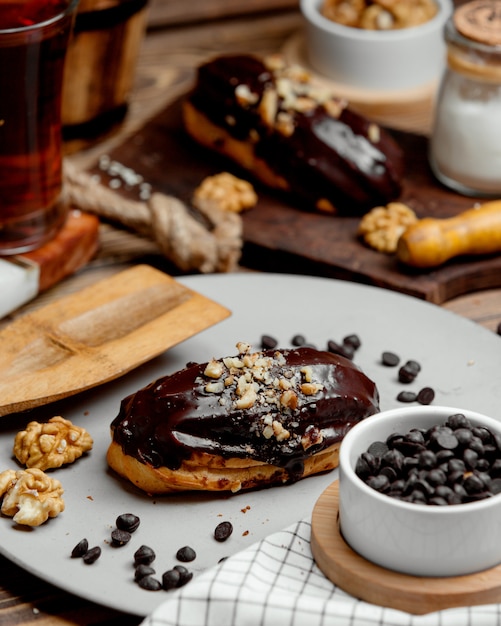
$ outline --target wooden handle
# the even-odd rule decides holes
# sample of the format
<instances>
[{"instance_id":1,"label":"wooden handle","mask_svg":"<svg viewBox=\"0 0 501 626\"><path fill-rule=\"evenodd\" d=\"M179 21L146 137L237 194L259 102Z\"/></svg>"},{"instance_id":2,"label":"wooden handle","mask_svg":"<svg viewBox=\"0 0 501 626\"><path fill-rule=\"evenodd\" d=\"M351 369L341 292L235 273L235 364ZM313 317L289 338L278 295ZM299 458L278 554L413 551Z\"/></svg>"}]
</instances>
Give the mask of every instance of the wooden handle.
<instances>
[{"instance_id":1,"label":"wooden handle","mask_svg":"<svg viewBox=\"0 0 501 626\"><path fill-rule=\"evenodd\" d=\"M445 219L425 218L407 228L400 238L397 247L397 258L404 263L411 266L421 268L436 267L455 257L463 255L477 255L501 252L501 199L485 203L478 208L472 208L453 217Z\"/></svg>"}]
</instances>

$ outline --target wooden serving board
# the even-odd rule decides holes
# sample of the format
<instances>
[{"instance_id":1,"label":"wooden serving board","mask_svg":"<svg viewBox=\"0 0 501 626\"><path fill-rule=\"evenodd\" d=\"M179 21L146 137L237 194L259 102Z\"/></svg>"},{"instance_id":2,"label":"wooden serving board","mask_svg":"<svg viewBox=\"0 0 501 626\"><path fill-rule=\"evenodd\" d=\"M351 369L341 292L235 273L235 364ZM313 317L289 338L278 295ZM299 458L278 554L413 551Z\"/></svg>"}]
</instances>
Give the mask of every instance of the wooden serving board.
<instances>
[{"instance_id":1,"label":"wooden serving board","mask_svg":"<svg viewBox=\"0 0 501 626\"><path fill-rule=\"evenodd\" d=\"M315 505L312 516L311 549L317 565L332 582L355 597L377 605L400 610L415 614L424 614L449 608L497 603L501 601L501 565L475 574L453 577L416 577L388 570L366 560L350 548L341 535L338 523L339 501L339 486L336 480L322 494Z\"/></svg>"},{"instance_id":2,"label":"wooden serving board","mask_svg":"<svg viewBox=\"0 0 501 626\"><path fill-rule=\"evenodd\" d=\"M19 318L0 332L0 344L2 348L2 361L0 365L0 416L44 405L117 378L175 345L231 315L229 310L213 301L189 289L162 272L146 265L138 265L99 282L74 294L64 297Z\"/></svg>"},{"instance_id":3,"label":"wooden serving board","mask_svg":"<svg viewBox=\"0 0 501 626\"><path fill-rule=\"evenodd\" d=\"M456 296L481 289L501 286L501 256L456 260L431 271L415 271L399 265L393 256L380 253L366 247L356 237L359 217L335 217L313 213L294 206L294 198L284 199L256 185L259 196L258 206L243 215L245 241L242 264L250 268L268 271L319 275L357 281L394 290L436 303L441 303ZM194 143L182 128L181 98L172 103L111 153L111 157L141 174L158 190L189 202L196 186L208 175L227 170L245 178L244 173L229 162ZM419 216L449 217L471 207L477 200L459 195L438 184L431 173L427 161L427 137L394 129L392 132L406 153L406 173L401 200L413 208Z\"/></svg>"}]
</instances>

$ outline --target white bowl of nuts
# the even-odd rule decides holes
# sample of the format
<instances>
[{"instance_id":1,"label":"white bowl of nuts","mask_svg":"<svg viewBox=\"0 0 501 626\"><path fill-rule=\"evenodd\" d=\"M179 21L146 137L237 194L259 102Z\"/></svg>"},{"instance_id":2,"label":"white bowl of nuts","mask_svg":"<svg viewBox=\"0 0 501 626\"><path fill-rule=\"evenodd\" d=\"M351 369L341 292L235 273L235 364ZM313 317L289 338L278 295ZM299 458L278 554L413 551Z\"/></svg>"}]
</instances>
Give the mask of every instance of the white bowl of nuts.
<instances>
[{"instance_id":1,"label":"white bowl of nuts","mask_svg":"<svg viewBox=\"0 0 501 626\"><path fill-rule=\"evenodd\" d=\"M472 574L501 564L501 422L473 411L432 405L413 408L400 408L383 412L360 422L345 436L340 449L339 480L339 524L343 538L352 549L369 561L385 568L415 576L447 577Z\"/></svg>"},{"instance_id":2,"label":"white bowl of nuts","mask_svg":"<svg viewBox=\"0 0 501 626\"><path fill-rule=\"evenodd\" d=\"M300 0L300 6L305 22L306 55L312 68L323 76L341 85L364 90L383 92L418 89L438 81L445 66L446 50L443 35L443 28L453 9L452 0L421 0L417 2L406 0L381 0L370 2L363 0Z\"/></svg>"}]
</instances>

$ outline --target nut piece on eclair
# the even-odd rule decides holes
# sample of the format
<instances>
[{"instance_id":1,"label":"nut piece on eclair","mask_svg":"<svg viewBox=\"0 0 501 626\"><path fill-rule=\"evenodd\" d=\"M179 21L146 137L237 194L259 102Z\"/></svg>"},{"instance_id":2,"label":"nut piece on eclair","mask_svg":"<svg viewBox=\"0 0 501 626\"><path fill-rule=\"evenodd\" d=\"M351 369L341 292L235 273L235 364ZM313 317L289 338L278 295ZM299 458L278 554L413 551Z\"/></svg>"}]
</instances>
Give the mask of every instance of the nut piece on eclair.
<instances>
[{"instance_id":1,"label":"nut piece on eclair","mask_svg":"<svg viewBox=\"0 0 501 626\"><path fill-rule=\"evenodd\" d=\"M357 422L379 411L379 395L375 384L351 361L340 356L306 347L287 350L252 351L248 343L237 344L239 354L201 364L193 364L174 374L159 379L122 400L118 416L111 423L111 443L106 456L110 467L145 492L161 494L190 490L235 491L294 482L309 475L337 468L340 442L348 430Z\"/></svg>"},{"instance_id":2,"label":"nut piece on eclair","mask_svg":"<svg viewBox=\"0 0 501 626\"><path fill-rule=\"evenodd\" d=\"M251 55L222 55L200 66L194 88L183 102L183 119L187 133L200 144L227 157L269 187L286 192L289 198L299 199L301 208L347 215L360 214L375 206L397 198L400 194L404 167L403 152L390 134L382 128L351 110L346 101L335 97L330 89L314 83L306 70L300 66L287 64L281 56L275 55L261 59Z\"/></svg>"}]
</instances>

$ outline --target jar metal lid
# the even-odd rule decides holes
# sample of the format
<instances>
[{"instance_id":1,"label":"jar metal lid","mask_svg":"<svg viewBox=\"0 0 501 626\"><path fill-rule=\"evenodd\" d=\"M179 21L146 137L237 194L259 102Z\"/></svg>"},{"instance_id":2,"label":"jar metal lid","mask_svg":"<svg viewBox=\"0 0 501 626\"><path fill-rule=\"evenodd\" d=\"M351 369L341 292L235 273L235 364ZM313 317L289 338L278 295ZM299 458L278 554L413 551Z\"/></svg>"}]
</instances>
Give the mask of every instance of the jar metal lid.
<instances>
[{"instance_id":1,"label":"jar metal lid","mask_svg":"<svg viewBox=\"0 0 501 626\"><path fill-rule=\"evenodd\" d=\"M468 38L481 43L494 46L501 45L501 0L474 0L459 7L454 11L454 23L459 33Z\"/></svg>"}]
</instances>

